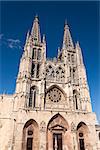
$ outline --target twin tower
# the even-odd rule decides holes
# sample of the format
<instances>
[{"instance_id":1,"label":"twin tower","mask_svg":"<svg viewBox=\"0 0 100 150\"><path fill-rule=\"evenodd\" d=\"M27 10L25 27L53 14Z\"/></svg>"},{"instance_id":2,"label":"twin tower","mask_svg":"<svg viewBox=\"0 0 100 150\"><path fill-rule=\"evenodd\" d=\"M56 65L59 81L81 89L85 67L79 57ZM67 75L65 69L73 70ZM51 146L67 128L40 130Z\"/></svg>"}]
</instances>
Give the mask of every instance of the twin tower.
<instances>
[{"instance_id":1,"label":"twin tower","mask_svg":"<svg viewBox=\"0 0 100 150\"><path fill-rule=\"evenodd\" d=\"M41 41L41 36L39 22L37 15L34 20L33 25L31 32L31 33L27 32L26 42L24 47L24 51L22 57L20 61L20 65L19 70L16 87L16 94L21 95L26 98L20 103L22 103L22 107L24 107L28 109L35 109L39 110L43 109L54 110L56 109L66 111L80 111L91 112L91 105L88 85L87 82L86 73L83 61L81 49L78 42L77 42L75 46L74 46L73 42L69 28L67 24L65 24L64 28L64 32L62 46L61 48L58 48L58 52L57 57L51 60L46 59L46 40L44 35Z\"/></svg>"},{"instance_id":2,"label":"twin tower","mask_svg":"<svg viewBox=\"0 0 100 150\"><path fill-rule=\"evenodd\" d=\"M86 76L86 72L85 67L83 61L81 49L78 42L74 45L69 28L66 23L64 27L64 32L62 46L61 48L58 48L58 53L56 58L50 60L46 58L46 40L44 35L41 41L40 29L38 17L36 16L34 20L32 29L30 34L28 31L27 35L23 53L20 62L19 70L17 79L16 84L16 89L14 94L10 95L4 95L0 96L0 147L1 150L97 150L97 140L95 124L96 118L95 113L92 112L91 108L91 104L89 90Z\"/></svg>"}]
</instances>

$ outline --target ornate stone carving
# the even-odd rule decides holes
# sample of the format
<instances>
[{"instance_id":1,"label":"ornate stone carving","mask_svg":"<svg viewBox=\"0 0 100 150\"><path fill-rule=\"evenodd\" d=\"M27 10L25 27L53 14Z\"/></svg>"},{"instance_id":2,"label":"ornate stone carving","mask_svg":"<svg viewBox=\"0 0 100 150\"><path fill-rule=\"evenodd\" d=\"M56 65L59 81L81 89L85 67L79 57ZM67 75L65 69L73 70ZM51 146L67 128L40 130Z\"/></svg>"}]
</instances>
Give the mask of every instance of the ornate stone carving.
<instances>
[{"instance_id":1,"label":"ornate stone carving","mask_svg":"<svg viewBox=\"0 0 100 150\"><path fill-rule=\"evenodd\" d=\"M46 97L46 102L51 103L51 102L54 103L52 102L57 103L61 103L62 100L65 101L65 96L61 90L55 86L56 87L54 87L49 90L48 91ZM56 106L55 104L54 106Z\"/></svg>"},{"instance_id":2,"label":"ornate stone carving","mask_svg":"<svg viewBox=\"0 0 100 150\"><path fill-rule=\"evenodd\" d=\"M48 80L52 80L50 79L60 82L64 82L65 80L65 71L63 67L59 66L56 68L57 67L54 68L51 64L47 66L46 69L46 77Z\"/></svg>"},{"instance_id":3,"label":"ornate stone carving","mask_svg":"<svg viewBox=\"0 0 100 150\"><path fill-rule=\"evenodd\" d=\"M74 123L72 121L71 126L71 131L75 131L76 129L76 127Z\"/></svg>"},{"instance_id":4,"label":"ornate stone carving","mask_svg":"<svg viewBox=\"0 0 100 150\"><path fill-rule=\"evenodd\" d=\"M66 131L68 127L65 121L66 120L64 120L58 116L58 117L53 120L50 124L49 126L49 130L56 129L56 128L59 129L64 129L62 130Z\"/></svg>"},{"instance_id":5,"label":"ornate stone carving","mask_svg":"<svg viewBox=\"0 0 100 150\"><path fill-rule=\"evenodd\" d=\"M45 132L46 128L46 124L43 120L40 124L40 130L41 132Z\"/></svg>"},{"instance_id":6,"label":"ornate stone carving","mask_svg":"<svg viewBox=\"0 0 100 150\"><path fill-rule=\"evenodd\" d=\"M48 93L48 97L50 101L55 102L59 102L61 99L62 95L61 91L56 88L51 89Z\"/></svg>"}]
</instances>

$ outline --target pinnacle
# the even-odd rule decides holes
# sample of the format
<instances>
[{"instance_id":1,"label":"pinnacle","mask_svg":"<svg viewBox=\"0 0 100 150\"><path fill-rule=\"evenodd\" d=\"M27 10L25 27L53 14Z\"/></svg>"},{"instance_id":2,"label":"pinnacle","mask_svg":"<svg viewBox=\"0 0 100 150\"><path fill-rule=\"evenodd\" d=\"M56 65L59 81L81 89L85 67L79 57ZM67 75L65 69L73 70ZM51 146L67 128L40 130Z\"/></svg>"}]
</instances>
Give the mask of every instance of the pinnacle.
<instances>
[{"instance_id":1,"label":"pinnacle","mask_svg":"<svg viewBox=\"0 0 100 150\"><path fill-rule=\"evenodd\" d=\"M79 47L80 47L80 45L79 41L77 41L76 46Z\"/></svg>"},{"instance_id":2,"label":"pinnacle","mask_svg":"<svg viewBox=\"0 0 100 150\"><path fill-rule=\"evenodd\" d=\"M67 19L65 19L65 22L64 29L69 29Z\"/></svg>"},{"instance_id":3,"label":"pinnacle","mask_svg":"<svg viewBox=\"0 0 100 150\"><path fill-rule=\"evenodd\" d=\"M39 18L37 14L36 15L34 21L39 21Z\"/></svg>"}]
</instances>

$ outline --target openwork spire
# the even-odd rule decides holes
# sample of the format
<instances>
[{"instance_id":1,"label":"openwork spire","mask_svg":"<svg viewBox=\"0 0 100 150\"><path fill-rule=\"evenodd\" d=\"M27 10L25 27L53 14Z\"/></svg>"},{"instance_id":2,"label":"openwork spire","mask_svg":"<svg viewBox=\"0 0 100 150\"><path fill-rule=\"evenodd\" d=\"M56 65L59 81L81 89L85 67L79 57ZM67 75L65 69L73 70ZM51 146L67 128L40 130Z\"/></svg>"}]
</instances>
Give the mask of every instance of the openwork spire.
<instances>
[{"instance_id":1,"label":"openwork spire","mask_svg":"<svg viewBox=\"0 0 100 150\"><path fill-rule=\"evenodd\" d=\"M40 29L38 16L36 15L34 20L32 29L31 34L33 38L33 42L37 43L41 43L41 40Z\"/></svg>"},{"instance_id":2,"label":"openwork spire","mask_svg":"<svg viewBox=\"0 0 100 150\"><path fill-rule=\"evenodd\" d=\"M63 45L62 48L66 48L71 47L73 48L74 47L71 35L67 22L65 22L64 31L63 41Z\"/></svg>"}]
</instances>

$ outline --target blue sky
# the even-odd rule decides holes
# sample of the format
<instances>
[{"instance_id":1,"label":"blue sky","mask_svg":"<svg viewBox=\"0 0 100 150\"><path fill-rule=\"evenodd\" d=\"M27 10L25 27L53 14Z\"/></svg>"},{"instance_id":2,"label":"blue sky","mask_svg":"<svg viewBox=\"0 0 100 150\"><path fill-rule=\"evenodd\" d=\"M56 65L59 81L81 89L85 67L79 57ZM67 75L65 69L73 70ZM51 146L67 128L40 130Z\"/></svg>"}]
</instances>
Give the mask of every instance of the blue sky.
<instances>
[{"instance_id":1,"label":"blue sky","mask_svg":"<svg viewBox=\"0 0 100 150\"><path fill-rule=\"evenodd\" d=\"M100 69L99 55L100 57L99 48L99 2L95 1L82 1L84 2L78 1L50 2L46 2L22 1L24 2L14 1L10 2L4 1L6 2L1 2L1 18L0 23L1 27L0 32L0 85L0 93L7 93L12 94L15 90L15 86L18 70L20 59L23 51L23 47L25 43L25 38L27 31L31 29L33 20L35 15L38 14L40 22L41 34L46 34L47 48L47 56L52 57L56 56L57 52L57 48L62 44L64 22L66 19L71 29L72 36L74 43L79 40L81 46L88 77L88 81L90 89L91 98L93 109L96 113L98 117L98 120L100 120L100 99L99 101L100 95L100 81L99 77L100 73L99 67Z\"/></svg>"}]
</instances>

